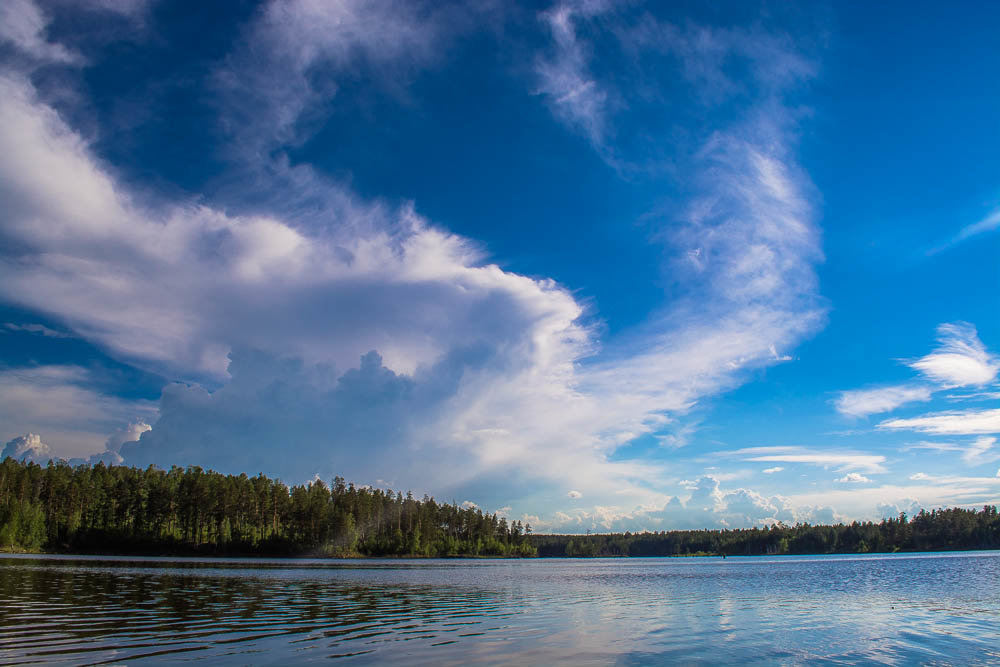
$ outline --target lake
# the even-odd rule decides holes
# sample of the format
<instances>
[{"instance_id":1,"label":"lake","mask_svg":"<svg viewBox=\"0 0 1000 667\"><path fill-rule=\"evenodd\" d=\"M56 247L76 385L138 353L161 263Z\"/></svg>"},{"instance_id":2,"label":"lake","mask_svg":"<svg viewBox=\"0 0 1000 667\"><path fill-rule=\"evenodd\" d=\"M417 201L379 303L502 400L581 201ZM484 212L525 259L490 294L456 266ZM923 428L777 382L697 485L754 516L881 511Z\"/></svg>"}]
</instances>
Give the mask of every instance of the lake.
<instances>
[{"instance_id":1,"label":"lake","mask_svg":"<svg viewBox=\"0 0 1000 667\"><path fill-rule=\"evenodd\" d=\"M1000 551L848 556L642 559L426 560L183 559L40 556L0 556L0 664L127 663L283 664L334 660L343 663L587 665L694 664L1000 664Z\"/></svg>"}]
</instances>

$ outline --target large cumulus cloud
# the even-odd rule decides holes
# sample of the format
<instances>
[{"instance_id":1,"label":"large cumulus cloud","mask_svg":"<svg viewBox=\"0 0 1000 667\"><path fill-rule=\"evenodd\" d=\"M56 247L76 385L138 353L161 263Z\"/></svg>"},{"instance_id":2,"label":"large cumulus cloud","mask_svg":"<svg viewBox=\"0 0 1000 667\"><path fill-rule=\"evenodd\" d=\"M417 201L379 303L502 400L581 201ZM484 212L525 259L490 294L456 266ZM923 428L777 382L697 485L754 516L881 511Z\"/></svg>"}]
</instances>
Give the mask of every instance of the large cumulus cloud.
<instances>
[{"instance_id":1,"label":"large cumulus cloud","mask_svg":"<svg viewBox=\"0 0 1000 667\"><path fill-rule=\"evenodd\" d=\"M566 501L566 489L581 489L597 517L625 516L638 503L653 510L665 503L663 466L610 459L618 447L641 435L657 432L700 399L741 382L749 369L786 359L780 351L816 329L822 317L814 269L821 257L807 176L795 165L792 122L769 75L760 78L766 93L743 123L712 134L692 159L694 195L679 219L665 222L662 238L671 250L668 270L683 297L656 310L645 324L609 342L583 323L584 309L570 290L549 280L518 275L489 263L480 247L421 218L415 206L362 198L306 168L291 167L274 147L297 142L315 106L337 88L316 73L328 65L334 74L348 63L427 62L438 24L423 13L392 16L395 4L343 5L344 14L319 13L331 26L315 23L310 3L269 4L249 29L261 52L237 51L218 74L223 119L233 123L236 154L254 165L239 173L272 179L289 193L252 214L197 200L147 200L125 185L93 153L86 140L39 95L28 77L13 71L0 72L0 241L0 299L47 315L118 358L182 381L165 388L152 427L119 447L126 463L195 464L226 470L278 474L292 481L336 472L356 479L389 478L433 491L527 483ZM731 498L732 514L753 522L782 511L773 501L745 495ZM400 37L391 50L365 40L380 11ZM239 131L243 97L262 106L247 138ZM700 495L684 507L696 512L727 512L731 501L700 506ZM275 81L289 84L288 95L266 93ZM240 78L258 64L266 74Z\"/></svg>"},{"instance_id":2,"label":"large cumulus cloud","mask_svg":"<svg viewBox=\"0 0 1000 667\"><path fill-rule=\"evenodd\" d=\"M427 429L457 392L466 369L479 370L497 360L488 348L470 347L453 351L435 364L421 368L410 377L387 368L375 350L362 356L359 367L339 375L330 365L308 365L296 358L278 358L258 350L243 349L232 352L229 368L231 379L221 388L211 393L196 385L173 384L164 389L158 422L135 442L125 443L120 450L130 464L195 464L220 470L276 473L291 482L302 482L318 474L325 479L348 471L357 481L374 482L381 476L416 468L425 469L428 456L440 464L437 453L422 451Z\"/></svg>"}]
</instances>

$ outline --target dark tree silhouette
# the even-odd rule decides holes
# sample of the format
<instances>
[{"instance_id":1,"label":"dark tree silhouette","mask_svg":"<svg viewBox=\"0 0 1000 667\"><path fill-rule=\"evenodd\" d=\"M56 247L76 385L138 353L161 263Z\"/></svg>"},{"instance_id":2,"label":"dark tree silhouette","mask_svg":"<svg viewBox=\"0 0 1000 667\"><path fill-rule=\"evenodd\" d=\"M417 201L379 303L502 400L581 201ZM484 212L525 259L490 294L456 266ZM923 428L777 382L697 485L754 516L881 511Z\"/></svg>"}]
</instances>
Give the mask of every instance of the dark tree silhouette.
<instances>
[{"instance_id":1,"label":"dark tree silhouette","mask_svg":"<svg viewBox=\"0 0 1000 667\"><path fill-rule=\"evenodd\" d=\"M107 553L357 556L536 556L518 521L508 528L505 518L476 509L438 503L429 496L420 501L390 490L356 487L337 476L330 487L320 480L290 488L261 474L256 477L225 475L195 467L161 470L151 466L144 470L122 466L86 465L72 467L61 461L45 467L8 458L0 464L0 549Z\"/></svg>"}]
</instances>

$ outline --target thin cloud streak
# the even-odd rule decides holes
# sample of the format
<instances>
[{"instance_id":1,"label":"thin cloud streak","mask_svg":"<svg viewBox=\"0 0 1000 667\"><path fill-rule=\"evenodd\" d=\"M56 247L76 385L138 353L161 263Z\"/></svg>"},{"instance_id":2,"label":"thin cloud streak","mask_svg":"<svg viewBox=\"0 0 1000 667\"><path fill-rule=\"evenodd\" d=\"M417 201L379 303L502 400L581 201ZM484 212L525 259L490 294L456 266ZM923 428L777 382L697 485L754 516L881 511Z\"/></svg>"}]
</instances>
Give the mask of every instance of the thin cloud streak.
<instances>
[{"instance_id":1,"label":"thin cloud streak","mask_svg":"<svg viewBox=\"0 0 1000 667\"><path fill-rule=\"evenodd\" d=\"M932 249L926 254L931 255L938 254L964 242L971 238L992 232L1000 228L1000 208L993 211L982 219L963 228L950 240L942 245Z\"/></svg>"},{"instance_id":2,"label":"thin cloud streak","mask_svg":"<svg viewBox=\"0 0 1000 667\"><path fill-rule=\"evenodd\" d=\"M836 451L815 449L797 446L765 446L739 449L729 452L720 452L716 455L741 459L745 461L786 463L801 463L835 469L839 472L859 471L865 473L883 473L888 471L883 465L886 461L886 456L854 452Z\"/></svg>"},{"instance_id":3,"label":"thin cloud streak","mask_svg":"<svg viewBox=\"0 0 1000 667\"><path fill-rule=\"evenodd\" d=\"M835 402L836 410L842 414L853 417L866 417L873 414L888 412L907 404L915 402L925 402L931 400L932 392L929 387L919 386L900 385L871 389L846 391L842 392Z\"/></svg>"},{"instance_id":4,"label":"thin cloud streak","mask_svg":"<svg viewBox=\"0 0 1000 667\"><path fill-rule=\"evenodd\" d=\"M1000 409L971 410L934 413L912 418L901 418L886 420L877 425L879 429L890 430L907 430L938 435L986 435L1000 433Z\"/></svg>"}]
</instances>

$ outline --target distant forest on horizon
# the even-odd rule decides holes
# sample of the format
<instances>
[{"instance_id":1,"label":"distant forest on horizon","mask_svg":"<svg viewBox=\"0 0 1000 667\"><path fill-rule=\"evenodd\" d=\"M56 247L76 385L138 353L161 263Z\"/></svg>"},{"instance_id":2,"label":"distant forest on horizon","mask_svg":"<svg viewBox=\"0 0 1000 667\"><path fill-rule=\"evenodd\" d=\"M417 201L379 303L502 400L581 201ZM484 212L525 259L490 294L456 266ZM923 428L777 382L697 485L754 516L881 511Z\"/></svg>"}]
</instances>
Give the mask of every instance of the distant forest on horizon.
<instances>
[{"instance_id":1,"label":"distant forest on horizon","mask_svg":"<svg viewBox=\"0 0 1000 667\"><path fill-rule=\"evenodd\" d=\"M7 457L0 465L0 550L117 554L355 557L366 556L437 557L619 557L857 553L1000 548L1000 516L995 505L976 510L957 508L933 510L871 522L829 525L796 524L736 529L711 529L583 535L531 534L531 526L477 508L439 503L427 495L418 500L410 494L356 486L337 476L329 486L320 480L290 487L266 476L228 475L193 467L162 469L49 462L45 467Z\"/></svg>"}]
</instances>

